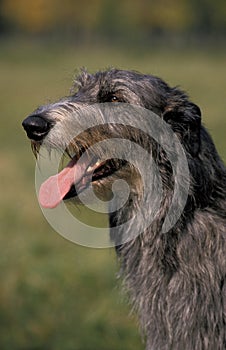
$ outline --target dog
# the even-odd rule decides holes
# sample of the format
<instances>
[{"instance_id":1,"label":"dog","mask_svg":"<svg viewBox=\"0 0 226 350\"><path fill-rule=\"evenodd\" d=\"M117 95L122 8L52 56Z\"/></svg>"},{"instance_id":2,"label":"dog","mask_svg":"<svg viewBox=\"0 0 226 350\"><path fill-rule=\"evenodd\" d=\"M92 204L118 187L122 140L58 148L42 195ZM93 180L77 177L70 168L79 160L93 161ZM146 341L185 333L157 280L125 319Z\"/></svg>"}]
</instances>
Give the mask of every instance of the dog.
<instances>
[{"instance_id":1,"label":"dog","mask_svg":"<svg viewBox=\"0 0 226 350\"><path fill-rule=\"evenodd\" d=\"M161 204L149 225L140 231L139 221L132 225L122 225L134 216L143 195L140 174L131 162L116 157L100 163L95 160L83 162L77 171L77 179L71 179L67 185L60 185L60 192L53 198L45 194L48 187L54 191L54 179L46 181L40 197L43 206L50 208L56 206L63 200L68 200L77 196L91 181L96 193L102 196L109 191L113 182L119 178L127 180L131 189L128 200L121 208L109 213L110 235L115 244L120 264L125 287L140 318L141 328L145 336L146 350L222 350L226 348L226 169L217 152L211 137L201 122L201 112L199 107L190 101L186 93L178 88L171 87L160 78L131 71L111 69L91 74L84 70L77 76L72 94L55 103L42 106L37 109L23 121L23 126L31 142L35 155L46 138L48 148L59 147L71 156L70 168L75 167L80 156L92 145L100 141L113 138L123 138L139 144L153 158L158 170L162 185ZM182 213L166 233L162 228L171 204L176 183L172 165L167 157L167 153L154 137L147 134L142 126L142 119L136 116L137 126L123 125L106 122L90 128L79 134L68 147L67 132L67 124L72 114L74 127L81 122L81 111L96 104L103 105L140 107L153 113L173 131L182 146L187 161L189 174L189 187ZM149 196L148 203L145 208L147 214L153 208L153 198ZM131 230L140 232L128 240L123 239ZM69 173L68 166L58 178L64 178L64 172ZM90 167L93 169L92 177L88 176Z\"/></svg>"}]
</instances>

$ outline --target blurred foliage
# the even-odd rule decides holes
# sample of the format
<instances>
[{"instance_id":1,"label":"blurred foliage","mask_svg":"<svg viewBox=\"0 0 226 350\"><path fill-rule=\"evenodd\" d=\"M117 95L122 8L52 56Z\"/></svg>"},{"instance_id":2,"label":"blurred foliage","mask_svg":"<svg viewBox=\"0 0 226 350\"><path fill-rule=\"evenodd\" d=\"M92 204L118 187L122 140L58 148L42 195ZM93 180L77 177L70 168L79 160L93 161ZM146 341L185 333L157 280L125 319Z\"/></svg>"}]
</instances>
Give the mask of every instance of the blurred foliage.
<instances>
[{"instance_id":1,"label":"blurred foliage","mask_svg":"<svg viewBox=\"0 0 226 350\"><path fill-rule=\"evenodd\" d=\"M226 4L225 0L218 0L214 1L208 0L124 0L120 1L110 0L83 0L82 2L78 0L37 0L33 1L27 0L0 0L0 31L6 31L38 34L57 33L65 34L74 36L77 40L86 39L94 36L99 37L104 37L113 39L117 38L136 39L144 40L151 36L160 36L179 35L183 34L196 36L202 35L219 37L226 33Z\"/></svg>"}]
</instances>

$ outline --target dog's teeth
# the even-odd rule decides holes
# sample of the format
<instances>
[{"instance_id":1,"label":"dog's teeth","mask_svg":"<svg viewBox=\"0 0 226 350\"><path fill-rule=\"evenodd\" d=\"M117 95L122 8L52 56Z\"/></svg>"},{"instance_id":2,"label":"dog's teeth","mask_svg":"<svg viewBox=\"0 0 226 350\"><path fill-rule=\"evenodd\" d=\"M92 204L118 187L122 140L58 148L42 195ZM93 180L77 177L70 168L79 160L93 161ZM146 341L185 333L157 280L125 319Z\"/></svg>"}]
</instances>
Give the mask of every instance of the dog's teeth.
<instances>
[{"instance_id":1,"label":"dog's teeth","mask_svg":"<svg viewBox=\"0 0 226 350\"><path fill-rule=\"evenodd\" d=\"M101 161L97 161L94 165L90 165L87 169L87 172L91 172L101 164Z\"/></svg>"}]
</instances>

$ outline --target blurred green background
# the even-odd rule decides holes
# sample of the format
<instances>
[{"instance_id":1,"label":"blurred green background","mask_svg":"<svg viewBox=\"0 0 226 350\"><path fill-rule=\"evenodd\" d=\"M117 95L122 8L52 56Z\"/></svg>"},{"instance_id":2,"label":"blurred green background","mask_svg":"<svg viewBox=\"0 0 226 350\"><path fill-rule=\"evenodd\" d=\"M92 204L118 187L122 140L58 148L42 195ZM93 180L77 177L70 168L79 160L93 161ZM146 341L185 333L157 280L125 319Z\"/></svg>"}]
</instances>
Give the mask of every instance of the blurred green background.
<instances>
[{"instance_id":1,"label":"blurred green background","mask_svg":"<svg viewBox=\"0 0 226 350\"><path fill-rule=\"evenodd\" d=\"M113 250L98 250L81 247L67 241L53 231L43 216L37 202L34 184L35 161L20 122L39 105L51 101L68 94L76 71L79 67L86 66L91 72L111 66L142 71L160 76L172 85L179 85L188 92L192 100L200 106L203 114L203 121L212 134L220 154L226 160L225 140L226 62L225 38L226 28L226 3L222 0L213 2L206 0L190 1L182 0L134 1L86 0L82 2L69 0L59 1L0 0L0 109L1 113L0 144L0 184L1 188L0 207L0 238L1 242L0 269L1 282L0 295L0 350L7 350L136 350L144 349L138 331L136 316L132 315L126 298L120 291L120 284L117 279L118 264Z\"/></svg>"}]
</instances>

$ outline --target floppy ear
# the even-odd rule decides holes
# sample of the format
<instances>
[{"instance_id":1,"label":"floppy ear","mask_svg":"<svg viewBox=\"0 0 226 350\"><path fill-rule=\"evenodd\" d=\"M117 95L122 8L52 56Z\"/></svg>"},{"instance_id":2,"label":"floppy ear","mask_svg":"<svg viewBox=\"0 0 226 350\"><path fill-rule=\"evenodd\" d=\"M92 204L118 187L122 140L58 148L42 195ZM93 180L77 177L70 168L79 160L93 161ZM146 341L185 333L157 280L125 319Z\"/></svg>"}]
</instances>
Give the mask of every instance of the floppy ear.
<instances>
[{"instance_id":1,"label":"floppy ear","mask_svg":"<svg viewBox=\"0 0 226 350\"><path fill-rule=\"evenodd\" d=\"M201 117L201 111L199 107L193 103L188 102L183 105L178 106L174 106L174 108L166 110L163 114L163 119L169 124L170 124L173 130L178 136L180 139L182 144L189 153L193 156L197 156L199 152L200 148L200 139Z\"/></svg>"}]
</instances>

